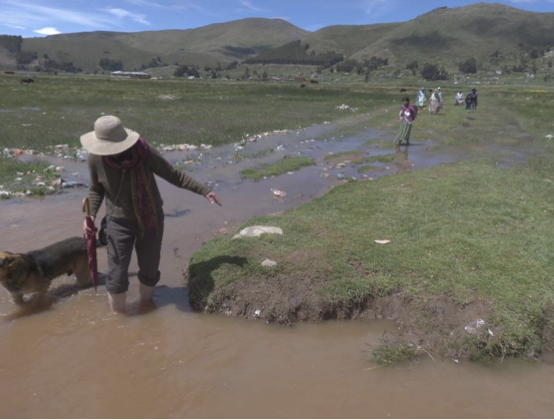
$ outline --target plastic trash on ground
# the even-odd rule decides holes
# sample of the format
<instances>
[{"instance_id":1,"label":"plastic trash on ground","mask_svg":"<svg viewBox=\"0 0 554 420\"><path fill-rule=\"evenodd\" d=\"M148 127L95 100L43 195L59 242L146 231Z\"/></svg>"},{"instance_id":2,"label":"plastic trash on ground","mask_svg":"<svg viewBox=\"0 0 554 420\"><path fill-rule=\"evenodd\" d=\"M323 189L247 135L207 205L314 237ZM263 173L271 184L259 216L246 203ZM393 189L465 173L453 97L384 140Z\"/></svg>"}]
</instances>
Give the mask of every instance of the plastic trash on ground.
<instances>
[{"instance_id":1,"label":"plastic trash on ground","mask_svg":"<svg viewBox=\"0 0 554 420\"><path fill-rule=\"evenodd\" d=\"M286 192L281 190L275 189L271 189L272 192L274 196L278 197L282 197L281 198L286 196Z\"/></svg>"},{"instance_id":2,"label":"plastic trash on ground","mask_svg":"<svg viewBox=\"0 0 554 420\"><path fill-rule=\"evenodd\" d=\"M485 325L485 321L481 319L477 319L477 320L471 323L464 327L465 331L470 334L474 335L478 333L481 328Z\"/></svg>"}]
</instances>

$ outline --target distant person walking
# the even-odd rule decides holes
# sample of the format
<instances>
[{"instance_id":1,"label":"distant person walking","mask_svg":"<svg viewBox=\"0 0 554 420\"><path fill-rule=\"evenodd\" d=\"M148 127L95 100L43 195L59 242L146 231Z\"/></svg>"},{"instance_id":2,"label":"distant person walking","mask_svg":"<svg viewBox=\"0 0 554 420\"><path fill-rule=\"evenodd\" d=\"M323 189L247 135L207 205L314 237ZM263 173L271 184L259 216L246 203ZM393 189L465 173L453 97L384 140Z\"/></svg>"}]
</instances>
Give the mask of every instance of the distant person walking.
<instances>
[{"instance_id":1,"label":"distant person walking","mask_svg":"<svg viewBox=\"0 0 554 420\"><path fill-rule=\"evenodd\" d=\"M455 99L455 105L458 106L462 106L464 103L464 96L462 92L460 91L456 94Z\"/></svg>"},{"instance_id":2,"label":"distant person walking","mask_svg":"<svg viewBox=\"0 0 554 420\"><path fill-rule=\"evenodd\" d=\"M473 88L471 94L471 107L474 111L475 110L477 109L478 99L478 93L476 88Z\"/></svg>"},{"instance_id":3,"label":"distant person walking","mask_svg":"<svg viewBox=\"0 0 554 420\"><path fill-rule=\"evenodd\" d=\"M472 105L472 92L470 92L466 95L465 100L466 108L465 108L467 112L471 111Z\"/></svg>"},{"instance_id":4,"label":"distant person walking","mask_svg":"<svg viewBox=\"0 0 554 420\"><path fill-rule=\"evenodd\" d=\"M418 108L423 108L426 106L427 100L425 87L422 87L420 91L419 91L417 95L417 99L416 104Z\"/></svg>"},{"instance_id":5,"label":"distant person walking","mask_svg":"<svg viewBox=\"0 0 554 420\"><path fill-rule=\"evenodd\" d=\"M96 120L93 131L81 136L81 143L89 153L88 164L90 175L90 184L89 197L91 205L91 218L93 222L104 198L106 199L106 210L108 214L107 229L108 274L106 284L110 306L113 312L125 312L126 293L129 285L128 270L134 248L137 255L140 299L145 301L152 299L155 287L160 279L159 267L164 224L163 202L154 175L157 175L175 186L197 193L205 197L211 202L221 205L219 199L209 187L195 180L183 172L175 168L165 159L137 133L124 127L121 121L116 116L105 116ZM88 229L85 219L84 227L85 233Z\"/></svg>"},{"instance_id":6,"label":"distant person walking","mask_svg":"<svg viewBox=\"0 0 554 420\"><path fill-rule=\"evenodd\" d=\"M430 91L429 106L429 112L434 115L438 114L438 113L440 109L440 100L439 96L437 92L433 92L432 88Z\"/></svg>"},{"instance_id":7,"label":"distant person walking","mask_svg":"<svg viewBox=\"0 0 554 420\"><path fill-rule=\"evenodd\" d=\"M413 122L417 116L418 110L416 106L410 104L409 97L403 97L403 104L400 110L399 116L400 122L400 127L399 132L395 140L396 145L400 146L402 142L406 141L406 145L409 145L410 136Z\"/></svg>"}]
</instances>

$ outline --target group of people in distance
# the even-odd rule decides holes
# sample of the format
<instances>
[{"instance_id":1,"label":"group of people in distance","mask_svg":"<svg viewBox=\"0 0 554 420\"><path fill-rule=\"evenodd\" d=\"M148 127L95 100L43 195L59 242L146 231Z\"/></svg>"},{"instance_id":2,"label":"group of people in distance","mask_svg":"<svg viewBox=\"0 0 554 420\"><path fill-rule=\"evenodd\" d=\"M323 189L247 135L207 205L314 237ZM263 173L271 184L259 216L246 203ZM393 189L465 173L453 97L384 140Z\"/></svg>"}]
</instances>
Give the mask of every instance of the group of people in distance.
<instances>
[{"instance_id":1,"label":"group of people in distance","mask_svg":"<svg viewBox=\"0 0 554 420\"><path fill-rule=\"evenodd\" d=\"M403 98L403 103L401 107L399 115L400 123L400 127L399 132L395 140L396 145L399 146L404 142L409 145L410 136L412 124L417 116L419 110L427 107L427 96L425 87L422 87L417 96L416 104L410 104L410 100L407 96ZM455 106L461 106L466 105L466 111L477 110L478 96L477 88L473 88L465 97L461 91L458 91L455 97ZM429 89L429 98L428 109L431 114L437 114L443 106L443 95L440 87L435 91Z\"/></svg>"}]
</instances>

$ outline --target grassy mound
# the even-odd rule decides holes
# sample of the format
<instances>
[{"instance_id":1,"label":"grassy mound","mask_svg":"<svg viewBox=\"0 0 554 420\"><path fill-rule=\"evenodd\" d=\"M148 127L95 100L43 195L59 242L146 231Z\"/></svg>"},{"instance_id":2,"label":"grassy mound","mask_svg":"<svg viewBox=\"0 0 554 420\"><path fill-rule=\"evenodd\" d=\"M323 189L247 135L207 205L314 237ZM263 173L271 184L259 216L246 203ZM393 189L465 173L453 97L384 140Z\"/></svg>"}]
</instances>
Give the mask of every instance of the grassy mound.
<instances>
[{"instance_id":1,"label":"grassy mound","mask_svg":"<svg viewBox=\"0 0 554 420\"><path fill-rule=\"evenodd\" d=\"M354 316L378 302L383 309L388 301L399 298L417 311L410 312L411 319L401 319L400 310L387 312L415 331L436 337L429 345L445 352L476 357L496 357L537 354L549 332L545 332L545 316L554 301L554 283L550 271L554 258L554 227L551 222L554 206L554 170L548 163L549 155L531 160L528 167L501 169L484 160L457 164L381 178L374 182L346 184L319 198L279 216L253 218L247 225L274 225L282 228L285 235L246 239L219 238L203 247L192 257L189 269L189 282L191 301L194 307L208 311L221 311L240 315L264 317L268 320L286 323L298 320ZM475 335L469 335L463 327L478 318L483 318L487 324ZM267 258L277 261L277 267L265 268L259 264ZM391 241L385 245L374 242L383 238Z\"/></svg>"}]
</instances>

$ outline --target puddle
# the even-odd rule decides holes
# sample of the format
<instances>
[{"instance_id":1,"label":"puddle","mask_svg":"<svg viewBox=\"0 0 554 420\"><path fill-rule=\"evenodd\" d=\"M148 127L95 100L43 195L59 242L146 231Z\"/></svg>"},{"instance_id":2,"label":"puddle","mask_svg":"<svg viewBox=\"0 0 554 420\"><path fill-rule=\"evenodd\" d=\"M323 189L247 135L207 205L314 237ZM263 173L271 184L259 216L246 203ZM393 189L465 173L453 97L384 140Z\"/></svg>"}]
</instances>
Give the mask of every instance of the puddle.
<instances>
[{"instance_id":1,"label":"puddle","mask_svg":"<svg viewBox=\"0 0 554 420\"><path fill-rule=\"evenodd\" d=\"M390 139L394 136L371 130L353 136L333 139L333 129L330 125L313 127L286 135L275 135L247 145L243 152L261 157L234 162L230 157L236 152L233 146L193 153L173 152L164 155L173 163L194 159L191 176L203 182L212 182L224 206L212 206L204 198L159 181L166 217L161 263L162 279L152 306L139 306L136 262L132 261L129 317L109 315L105 288L87 290L53 302L38 313L19 317L5 290L0 288L0 383L5 404L0 405L1 417L136 417L223 417L551 417L554 409L551 393L554 364L546 362L528 363L512 360L491 367L438 359L368 371L368 350L379 345L384 331L396 328L390 322L329 322L322 324L298 324L290 328L227 317L192 313L181 272L193 252L215 235L236 233L238 226L252 216L273 213L298 205L342 182L336 178L339 172L360 178L357 165L338 168L324 160L328 154L361 149L369 156L393 154L391 163L373 163L383 171L368 174L374 177L451 162L470 156L471 149L445 147L435 151L433 140L417 142L408 148L386 150L362 146L368 139ZM0 201L0 250L19 252L39 248L70 236L82 236L81 202L87 190L77 189L41 200ZM240 179L240 169L277 161L287 155L312 157L318 165L274 178L253 182ZM62 161L67 173L88 183L85 163ZM105 249L98 250L98 266L102 272L107 265ZM287 192L284 198L274 197L272 188ZM70 280L61 278L53 286L56 290ZM505 157L512 160L524 159L524 154ZM260 153L282 145L284 150Z\"/></svg>"}]
</instances>

